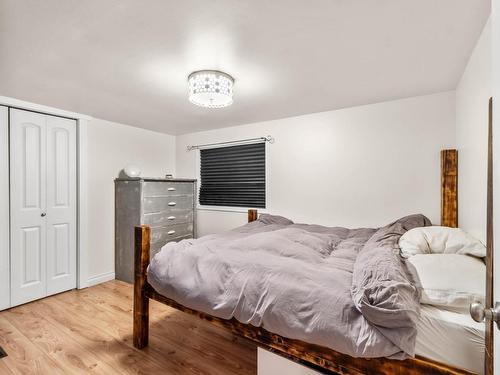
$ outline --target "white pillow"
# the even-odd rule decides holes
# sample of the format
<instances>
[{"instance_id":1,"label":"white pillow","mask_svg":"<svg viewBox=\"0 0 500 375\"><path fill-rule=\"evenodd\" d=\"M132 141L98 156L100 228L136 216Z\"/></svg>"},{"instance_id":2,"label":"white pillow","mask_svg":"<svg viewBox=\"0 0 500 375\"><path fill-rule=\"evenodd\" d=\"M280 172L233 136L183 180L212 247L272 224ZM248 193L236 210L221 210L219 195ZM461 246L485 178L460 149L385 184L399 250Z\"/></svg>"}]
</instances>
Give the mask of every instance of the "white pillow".
<instances>
[{"instance_id":1,"label":"white pillow","mask_svg":"<svg viewBox=\"0 0 500 375\"><path fill-rule=\"evenodd\" d=\"M422 292L421 303L458 310L468 310L470 303L477 301L484 304L485 299L486 269L485 263L480 259L468 255L452 254L417 254L406 260L415 267L423 289Z\"/></svg>"},{"instance_id":2,"label":"white pillow","mask_svg":"<svg viewBox=\"0 0 500 375\"><path fill-rule=\"evenodd\" d=\"M398 242L401 249L401 253L403 257L409 257L418 254L440 253L449 254L466 254L478 257L486 257L486 248L481 242L459 228L455 228L436 226L431 226L427 227L420 227L412 229L403 234Z\"/></svg>"}]
</instances>

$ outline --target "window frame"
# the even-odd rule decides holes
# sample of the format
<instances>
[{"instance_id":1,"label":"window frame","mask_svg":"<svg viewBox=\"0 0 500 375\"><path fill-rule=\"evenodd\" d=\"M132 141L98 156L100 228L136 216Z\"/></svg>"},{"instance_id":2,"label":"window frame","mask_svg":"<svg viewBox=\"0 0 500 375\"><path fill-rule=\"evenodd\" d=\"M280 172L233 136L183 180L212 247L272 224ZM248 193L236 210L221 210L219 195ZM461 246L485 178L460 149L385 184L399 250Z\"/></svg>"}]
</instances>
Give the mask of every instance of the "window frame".
<instances>
[{"instance_id":1,"label":"window frame","mask_svg":"<svg viewBox=\"0 0 500 375\"><path fill-rule=\"evenodd\" d=\"M266 208L249 207L231 206L222 206L204 205L200 204L199 199L201 184L202 184L201 177L201 154L200 149L196 149L196 158L195 156L196 164L196 177L198 182L197 185L196 208L197 210L206 211L214 211L229 212L246 213L250 209L256 209L260 213L267 213L269 208L269 156L269 151L268 147L270 143L266 141L264 142L255 142L236 144L230 146L235 146L247 144L261 143L265 143L265 204ZM209 147L212 148L223 148L224 146L215 147Z\"/></svg>"}]
</instances>

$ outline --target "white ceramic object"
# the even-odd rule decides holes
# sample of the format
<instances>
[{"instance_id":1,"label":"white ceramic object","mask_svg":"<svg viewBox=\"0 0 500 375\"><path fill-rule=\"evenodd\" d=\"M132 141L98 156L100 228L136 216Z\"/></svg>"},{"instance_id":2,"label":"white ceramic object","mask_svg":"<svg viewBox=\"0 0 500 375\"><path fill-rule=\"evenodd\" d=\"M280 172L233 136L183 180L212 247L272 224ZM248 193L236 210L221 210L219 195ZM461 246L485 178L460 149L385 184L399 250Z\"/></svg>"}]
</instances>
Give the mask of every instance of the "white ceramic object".
<instances>
[{"instance_id":1,"label":"white ceramic object","mask_svg":"<svg viewBox=\"0 0 500 375\"><path fill-rule=\"evenodd\" d=\"M134 165L127 165L124 169L125 174L129 177L133 177L132 178L140 176L141 172L140 168Z\"/></svg>"}]
</instances>

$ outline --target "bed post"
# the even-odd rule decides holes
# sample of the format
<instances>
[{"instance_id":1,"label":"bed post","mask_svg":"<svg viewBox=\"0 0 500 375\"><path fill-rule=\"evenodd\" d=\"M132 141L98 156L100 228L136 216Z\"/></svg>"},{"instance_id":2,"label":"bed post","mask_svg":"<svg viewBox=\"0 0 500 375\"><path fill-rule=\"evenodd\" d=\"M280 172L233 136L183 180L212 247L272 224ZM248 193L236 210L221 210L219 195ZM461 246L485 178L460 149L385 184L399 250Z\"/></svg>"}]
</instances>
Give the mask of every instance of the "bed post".
<instances>
[{"instance_id":1,"label":"bed post","mask_svg":"<svg viewBox=\"0 0 500 375\"><path fill-rule=\"evenodd\" d=\"M248 223L255 221L258 217L258 213L256 209L249 209L248 212Z\"/></svg>"},{"instance_id":2,"label":"bed post","mask_svg":"<svg viewBox=\"0 0 500 375\"><path fill-rule=\"evenodd\" d=\"M455 149L441 150L441 226L458 227L458 150Z\"/></svg>"},{"instance_id":3,"label":"bed post","mask_svg":"<svg viewBox=\"0 0 500 375\"><path fill-rule=\"evenodd\" d=\"M133 345L140 350L148 345L149 321L149 299L146 295L146 287L147 281L146 272L149 264L150 250L150 226L135 226L135 242L134 275L134 295L133 318Z\"/></svg>"}]
</instances>

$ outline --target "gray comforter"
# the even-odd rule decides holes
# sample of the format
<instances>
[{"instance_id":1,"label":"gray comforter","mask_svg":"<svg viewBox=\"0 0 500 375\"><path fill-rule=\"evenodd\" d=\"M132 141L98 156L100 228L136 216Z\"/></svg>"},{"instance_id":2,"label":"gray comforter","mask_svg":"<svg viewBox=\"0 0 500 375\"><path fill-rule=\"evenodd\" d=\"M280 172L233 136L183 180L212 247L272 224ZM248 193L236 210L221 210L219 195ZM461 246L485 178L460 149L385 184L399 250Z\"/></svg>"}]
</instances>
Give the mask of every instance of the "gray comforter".
<instances>
[{"instance_id":1,"label":"gray comforter","mask_svg":"<svg viewBox=\"0 0 500 375\"><path fill-rule=\"evenodd\" d=\"M415 227L430 225L429 219L421 215L408 216L379 229L359 229L333 228L315 225L296 224L280 216L262 215L259 220L224 233L168 244L153 258L148 269L148 282L160 293L188 307L225 319L235 318L241 322L263 327L273 333L319 345L356 357L388 357L401 359L414 355L416 328L419 312L420 288L416 279L399 254L398 239L406 231Z\"/></svg>"}]
</instances>

